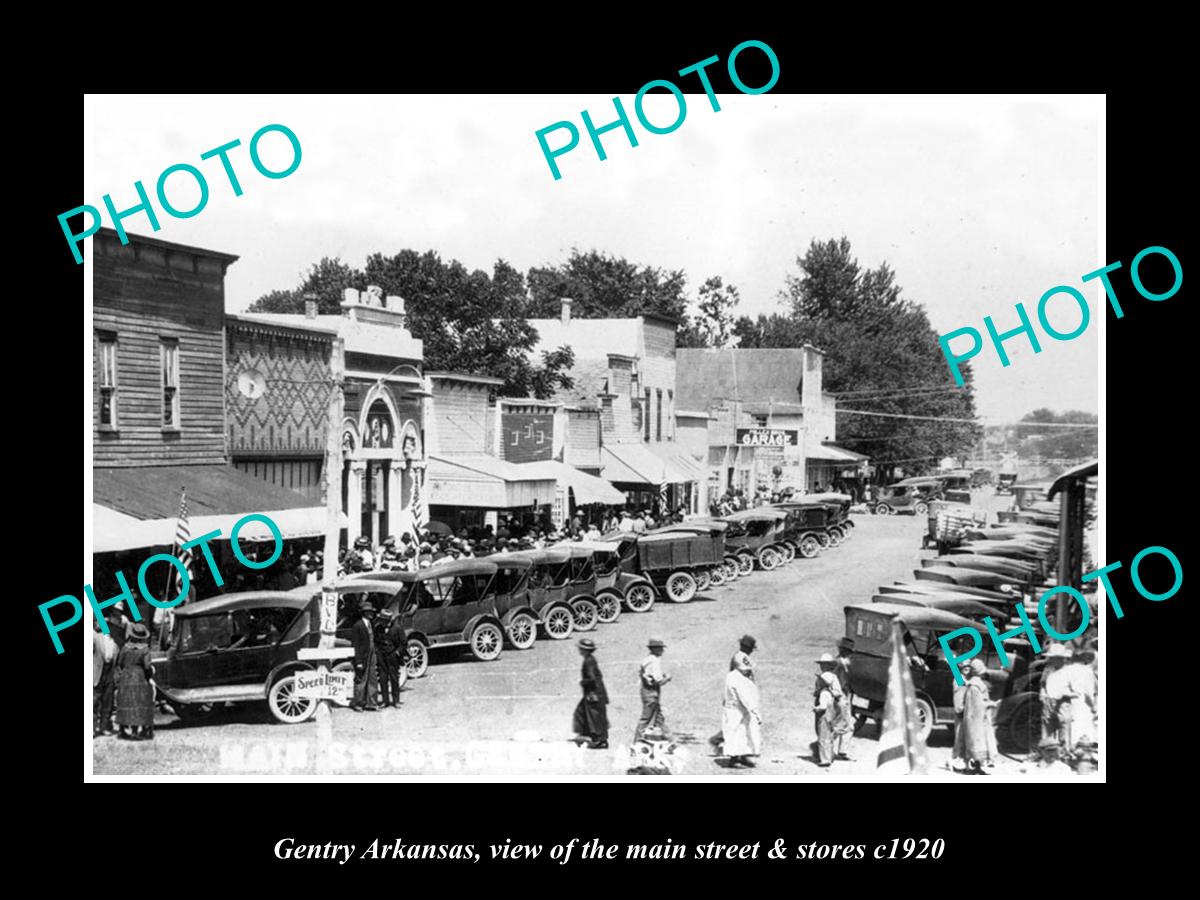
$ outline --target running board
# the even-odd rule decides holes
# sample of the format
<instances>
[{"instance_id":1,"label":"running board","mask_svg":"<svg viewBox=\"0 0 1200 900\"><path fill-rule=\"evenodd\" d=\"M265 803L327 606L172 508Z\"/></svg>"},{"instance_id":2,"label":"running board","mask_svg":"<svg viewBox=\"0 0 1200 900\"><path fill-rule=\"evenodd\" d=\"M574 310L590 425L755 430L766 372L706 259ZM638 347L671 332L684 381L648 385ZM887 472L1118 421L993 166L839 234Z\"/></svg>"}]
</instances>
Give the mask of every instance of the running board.
<instances>
[{"instance_id":1,"label":"running board","mask_svg":"<svg viewBox=\"0 0 1200 900\"><path fill-rule=\"evenodd\" d=\"M252 684L215 686L181 690L161 689L170 700L187 704L199 704L232 702L261 701L266 699L266 694L262 684Z\"/></svg>"}]
</instances>

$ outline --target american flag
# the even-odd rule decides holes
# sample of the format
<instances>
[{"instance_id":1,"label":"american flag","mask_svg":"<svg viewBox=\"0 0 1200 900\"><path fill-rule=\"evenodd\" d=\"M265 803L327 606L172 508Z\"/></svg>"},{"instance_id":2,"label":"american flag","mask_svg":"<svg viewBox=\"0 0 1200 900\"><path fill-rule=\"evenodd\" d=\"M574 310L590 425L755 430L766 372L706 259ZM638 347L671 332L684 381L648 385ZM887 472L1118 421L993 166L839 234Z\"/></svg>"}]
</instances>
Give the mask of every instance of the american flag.
<instances>
[{"instance_id":1,"label":"american flag","mask_svg":"<svg viewBox=\"0 0 1200 900\"><path fill-rule=\"evenodd\" d=\"M892 648L884 715L877 761L877 770L893 774L910 774L924 771L927 763L926 745L920 734L920 721L917 714L915 691L906 654L902 648L903 642L898 621L892 620Z\"/></svg>"},{"instance_id":2,"label":"american flag","mask_svg":"<svg viewBox=\"0 0 1200 900\"><path fill-rule=\"evenodd\" d=\"M175 546L177 553L187 572L190 581L194 576L192 551L184 548L182 546L191 540L186 494L185 488L181 486L180 508L175 535ZM182 588L181 577L177 569L175 579L175 592L177 596Z\"/></svg>"}]
</instances>

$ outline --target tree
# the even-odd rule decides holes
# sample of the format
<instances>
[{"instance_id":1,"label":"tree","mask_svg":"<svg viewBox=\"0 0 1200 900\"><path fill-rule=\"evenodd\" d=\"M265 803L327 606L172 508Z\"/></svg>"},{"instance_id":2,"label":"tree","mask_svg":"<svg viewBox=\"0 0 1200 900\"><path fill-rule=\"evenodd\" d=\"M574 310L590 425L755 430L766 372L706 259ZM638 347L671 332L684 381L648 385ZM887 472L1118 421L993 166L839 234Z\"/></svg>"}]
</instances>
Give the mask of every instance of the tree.
<instances>
[{"instance_id":1,"label":"tree","mask_svg":"<svg viewBox=\"0 0 1200 900\"><path fill-rule=\"evenodd\" d=\"M686 277L681 270L667 271L651 266L640 266L623 258L593 250L583 253L574 247L567 262L563 265L530 268L527 278L531 301L529 307L529 317L558 317L562 299L569 296L574 302L572 313L583 318L634 317L645 314L659 314L683 320L688 302L685 295Z\"/></svg>"},{"instance_id":2,"label":"tree","mask_svg":"<svg viewBox=\"0 0 1200 900\"><path fill-rule=\"evenodd\" d=\"M698 291L697 315L689 317L686 323L679 330L677 344L681 347L699 347L722 348L731 346L734 330L734 312L740 301L740 295L735 285L725 286L720 275L708 278Z\"/></svg>"},{"instance_id":3,"label":"tree","mask_svg":"<svg viewBox=\"0 0 1200 900\"><path fill-rule=\"evenodd\" d=\"M436 252L405 249L390 257L376 252L367 259L365 271L356 270L337 259L324 259L311 269L300 287L292 291L271 291L252 304L251 311L302 313L305 293L316 293L321 313L340 314L344 287L364 288L378 284L386 294L405 297L408 327L413 336L424 341L424 364L428 370L488 375L505 379L504 394L547 398L559 388L570 388L573 354L569 348L543 352L539 361L531 362L530 355L538 340L537 332L527 321L528 296L523 275L504 260L497 261L490 276L482 270L468 271L457 259L444 263Z\"/></svg>"},{"instance_id":4,"label":"tree","mask_svg":"<svg viewBox=\"0 0 1200 900\"><path fill-rule=\"evenodd\" d=\"M944 421L950 419L974 420L973 376L967 365L963 369L964 384L960 389L951 383L936 336L922 307L904 298L887 263L865 271L852 255L849 240L844 238L821 242L813 241L804 256L796 257L798 272L787 277L781 296L786 312L737 320L733 330L742 347L797 347L809 342L825 352L823 390L838 394L838 444L870 456L888 477L897 464L909 472L932 468L941 457L964 455L977 443L981 428L971 422ZM855 414L861 412L927 417L910 419Z\"/></svg>"},{"instance_id":5,"label":"tree","mask_svg":"<svg viewBox=\"0 0 1200 900\"><path fill-rule=\"evenodd\" d=\"M1027 414L1021 419L1021 423L1038 423L1080 425L1096 425L1096 428L1069 428L1051 427L1039 428L1034 425L1023 425L1015 431L1019 440L1018 451L1020 458L1027 460L1061 459L1066 460L1085 460L1098 456L1098 417L1094 414L1076 410L1069 410L1061 413L1045 408L1039 408Z\"/></svg>"}]
</instances>

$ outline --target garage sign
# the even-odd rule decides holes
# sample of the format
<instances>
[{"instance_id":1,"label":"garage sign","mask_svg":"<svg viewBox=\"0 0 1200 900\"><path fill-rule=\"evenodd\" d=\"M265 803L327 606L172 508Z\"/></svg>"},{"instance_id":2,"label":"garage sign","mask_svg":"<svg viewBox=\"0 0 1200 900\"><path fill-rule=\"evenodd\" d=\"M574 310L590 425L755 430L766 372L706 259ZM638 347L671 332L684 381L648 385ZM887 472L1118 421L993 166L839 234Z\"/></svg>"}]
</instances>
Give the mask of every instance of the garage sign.
<instances>
[{"instance_id":1,"label":"garage sign","mask_svg":"<svg viewBox=\"0 0 1200 900\"><path fill-rule=\"evenodd\" d=\"M794 446L798 444L798 431L762 428L751 428L749 429L737 429L736 434L737 443L743 446L754 447L777 447Z\"/></svg>"}]
</instances>

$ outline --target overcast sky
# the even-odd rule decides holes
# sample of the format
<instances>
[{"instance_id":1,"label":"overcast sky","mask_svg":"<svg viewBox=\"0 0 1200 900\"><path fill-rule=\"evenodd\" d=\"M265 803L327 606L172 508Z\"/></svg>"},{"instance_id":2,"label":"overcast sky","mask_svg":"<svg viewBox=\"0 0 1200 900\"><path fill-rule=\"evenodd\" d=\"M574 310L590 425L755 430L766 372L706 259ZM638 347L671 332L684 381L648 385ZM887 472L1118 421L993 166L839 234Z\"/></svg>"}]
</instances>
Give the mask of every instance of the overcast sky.
<instances>
[{"instance_id":1,"label":"overcast sky","mask_svg":"<svg viewBox=\"0 0 1200 900\"><path fill-rule=\"evenodd\" d=\"M909 299L923 303L935 328L943 332L993 316L1001 329L1017 325L1014 303L1023 300L1033 318L1038 298L1053 285L1080 285L1080 276L1103 265L1098 243L1101 100L921 100L826 98L770 94L718 96L722 111L714 113L704 95L689 95L686 121L671 135L650 135L633 119L640 145L632 149L619 129L602 136L609 159L600 162L583 131L580 146L557 159L564 177L554 181L533 133L564 118L582 128L579 111L588 109L597 125L613 120L611 96L359 97L89 97L85 107L85 202L99 207L108 192L119 210L136 204L133 181L141 179L151 195L159 173L173 163L191 163L205 172L212 192L206 209L189 220L160 215L160 239L238 254L227 276L227 308L239 312L269 289L296 287L306 268L326 254L360 267L369 253L431 249L485 271L501 256L519 269L563 261L573 247L604 250L643 263L687 272L690 294L711 274L739 286L745 314L774 311L786 276L811 240L847 236L864 267L889 262ZM1097 411L1097 329L1095 316L1086 334L1068 343L1044 339L1041 355L1009 341L1012 365L1005 370L989 351L975 360L979 411L990 422L1013 419L1039 406ZM259 176L246 148L256 129L273 122L289 126L302 142L303 160L293 175L275 181ZM230 156L245 194L235 198L217 160L201 161L199 154L237 138L243 142ZM279 170L291 159L285 138L273 133L261 144L264 163ZM647 98L648 119L666 125L678 114L674 99L665 95ZM185 210L198 196L186 175L173 175L167 196ZM1065 332L1077 323L1066 303L1050 320ZM152 234L144 215L125 220L129 232ZM1104 307L1095 290L1087 289L1094 313ZM633 97L622 98L632 118Z\"/></svg>"}]
</instances>

